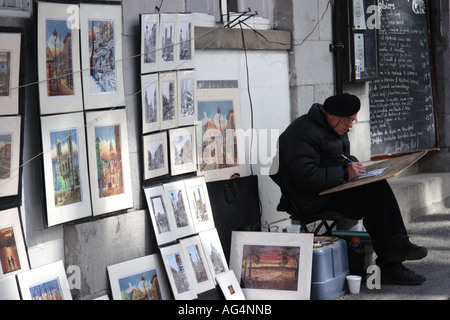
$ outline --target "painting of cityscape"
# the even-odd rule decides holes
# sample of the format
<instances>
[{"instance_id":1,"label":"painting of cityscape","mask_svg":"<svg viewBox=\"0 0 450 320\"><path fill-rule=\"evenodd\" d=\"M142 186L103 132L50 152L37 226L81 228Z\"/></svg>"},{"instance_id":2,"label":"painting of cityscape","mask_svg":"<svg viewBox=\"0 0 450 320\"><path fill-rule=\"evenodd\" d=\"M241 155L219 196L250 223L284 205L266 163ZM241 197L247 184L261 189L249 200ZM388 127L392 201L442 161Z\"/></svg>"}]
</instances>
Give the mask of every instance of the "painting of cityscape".
<instances>
[{"instance_id":1,"label":"painting of cityscape","mask_svg":"<svg viewBox=\"0 0 450 320\"><path fill-rule=\"evenodd\" d=\"M234 167L238 166L238 160L236 132L234 107L232 100L225 100L221 101L198 101L198 109L199 121L201 121L201 141L199 142L200 150L201 160L199 160L199 171L206 171Z\"/></svg>"},{"instance_id":2,"label":"painting of cityscape","mask_svg":"<svg viewBox=\"0 0 450 320\"><path fill-rule=\"evenodd\" d=\"M298 291L299 262L300 256L300 247L275 246L253 245L244 245L242 259L240 284L242 288L251 289L277 290Z\"/></svg>"},{"instance_id":3,"label":"painting of cityscape","mask_svg":"<svg viewBox=\"0 0 450 320\"><path fill-rule=\"evenodd\" d=\"M4 134L0 134L0 179L9 179L11 175L11 167L12 145L12 134L6 134L8 133Z\"/></svg>"},{"instance_id":4,"label":"painting of cityscape","mask_svg":"<svg viewBox=\"0 0 450 320\"><path fill-rule=\"evenodd\" d=\"M194 51L195 45L194 47L193 34L194 36L193 27L193 23L192 19L193 19L191 14L181 14L178 19L179 39L179 52L180 68L186 69L194 67L193 59Z\"/></svg>"},{"instance_id":5,"label":"painting of cityscape","mask_svg":"<svg viewBox=\"0 0 450 320\"><path fill-rule=\"evenodd\" d=\"M46 63L47 85L47 96L59 96L74 95L74 84L72 64L72 32L67 25L67 20L56 20L46 19Z\"/></svg>"},{"instance_id":6,"label":"painting of cityscape","mask_svg":"<svg viewBox=\"0 0 450 320\"><path fill-rule=\"evenodd\" d=\"M40 284L33 286L29 288L30 294L32 300L64 300L58 278L56 278Z\"/></svg>"},{"instance_id":7,"label":"painting of cityscape","mask_svg":"<svg viewBox=\"0 0 450 320\"><path fill-rule=\"evenodd\" d=\"M191 290L188 277L186 271L184 264L181 257L181 253L177 252L169 255L166 258L170 267L172 275L178 294L181 294L190 290Z\"/></svg>"},{"instance_id":8,"label":"painting of cityscape","mask_svg":"<svg viewBox=\"0 0 450 320\"><path fill-rule=\"evenodd\" d=\"M119 124L108 126L97 126L94 128L95 132L95 144L98 178L98 194L99 198L107 197L124 193L123 173L122 166L121 135L121 129Z\"/></svg>"},{"instance_id":9,"label":"painting of cityscape","mask_svg":"<svg viewBox=\"0 0 450 320\"><path fill-rule=\"evenodd\" d=\"M11 52L9 51L4 50L0 50L0 96L5 96L5 97L10 95L10 83L11 63Z\"/></svg>"},{"instance_id":10,"label":"painting of cityscape","mask_svg":"<svg viewBox=\"0 0 450 320\"><path fill-rule=\"evenodd\" d=\"M197 115L196 108L197 110L196 101L195 91L196 83L196 76L195 71L178 71L177 76L178 80L179 96L180 103L179 101L178 126L193 125L195 120L197 119Z\"/></svg>"},{"instance_id":11,"label":"painting of cityscape","mask_svg":"<svg viewBox=\"0 0 450 320\"><path fill-rule=\"evenodd\" d=\"M156 269L151 269L121 278L118 280L121 293L122 300L163 300L159 283Z\"/></svg>"},{"instance_id":12,"label":"painting of cityscape","mask_svg":"<svg viewBox=\"0 0 450 320\"><path fill-rule=\"evenodd\" d=\"M13 226L10 226L0 229L0 261L2 270L4 275L21 269L21 266L18 252L14 230Z\"/></svg>"},{"instance_id":13,"label":"painting of cityscape","mask_svg":"<svg viewBox=\"0 0 450 320\"><path fill-rule=\"evenodd\" d=\"M52 152L52 165L54 197L55 207L59 207L76 203L81 201L80 176L78 153L78 138L77 129L67 129L63 130L50 132L50 140Z\"/></svg>"},{"instance_id":14,"label":"painting of cityscape","mask_svg":"<svg viewBox=\"0 0 450 320\"><path fill-rule=\"evenodd\" d=\"M117 91L116 66L114 21L108 20L88 20L89 55L90 75L90 86L91 94L97 94L115 92Z\"/></svg>"}]
</instances>

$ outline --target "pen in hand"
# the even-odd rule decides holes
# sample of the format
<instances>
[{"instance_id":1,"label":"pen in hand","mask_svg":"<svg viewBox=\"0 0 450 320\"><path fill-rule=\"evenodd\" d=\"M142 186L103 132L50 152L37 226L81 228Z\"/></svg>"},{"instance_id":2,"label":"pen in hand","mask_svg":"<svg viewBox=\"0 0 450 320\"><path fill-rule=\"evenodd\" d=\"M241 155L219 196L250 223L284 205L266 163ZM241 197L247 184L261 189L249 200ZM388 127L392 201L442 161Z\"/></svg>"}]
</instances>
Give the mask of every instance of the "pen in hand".
<instances>
[{"instance_id":1,"label":"pen in hand","mask_svg":"<svg viewBox=\"0 0 450 320\"><path fill-rule=\"evenodd\" d=\"M353 161L344 155L342 154L340 155L350 163L353 163Z\"/></svg>"}]
</instances>

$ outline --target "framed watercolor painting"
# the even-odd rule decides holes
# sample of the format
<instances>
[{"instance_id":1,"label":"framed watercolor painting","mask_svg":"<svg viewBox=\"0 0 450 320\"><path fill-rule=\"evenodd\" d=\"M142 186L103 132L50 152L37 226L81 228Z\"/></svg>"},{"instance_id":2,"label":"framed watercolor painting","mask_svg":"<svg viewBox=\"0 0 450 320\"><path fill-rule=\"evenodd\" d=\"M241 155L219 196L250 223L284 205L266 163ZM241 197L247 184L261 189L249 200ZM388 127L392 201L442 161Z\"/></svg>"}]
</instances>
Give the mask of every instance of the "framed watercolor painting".
<instances>
[{"instance_id":1,"label":"framed watercolor painting","mask_svg":"<svg viewBox=\"0 0 450 320\"><path fill-rule=\"evenodd\" d=\"M195 231L189 206L184 184L182 180L178 181L167 183L163 185L166 193L166 198L169 203L168 210L169 214L175 222L175 227L174 232L177 239L179 239L191 235L195 233Z\"/></svg>"},{"instance_id":2,"label":"framed watercolor painting","mask_svg":"<svg viewBox=\"0 0 450 320\"><path fill-rule=\"evenodd\" d=\"M178 97L177 90L178 92L177 76L177 72L167 72L165 73L160 73L159 76L160 100L162 110L161 111L160 126L162 130L177 127L178 125Z\"/></svg>"},{"instance_id":3,"label":"framed watercolor painting","mask_svg":"<svg viewBox=\"0 0 450 320\"><path fill-rule=\"evenodd\" d=\"M194 287L197 294L199 294L211 290L215 288L215 283L207 263L206 257L199 237L194 235L193 237L185 238L180 240L181 247L183 248L185 257L187 261L186 266L190 271L193 276L192 282L191 282Z\"/></svg>"},{"instance_id":4,"label":"framed watercolor painting","mask_svg":"<svg viewBox=\"0 0 450 320\"><path fill-rule=\"evenodd\" d=\"M161 48L161 52L158 69L160 71L172 71L177 69L179 58L178 51L179 47L176 45L177 39L177 18L178 14L160 14L160 30Z\"/></svg>"},{"instance_id":5,"label":"framed watercolor painting","mask_svg":"<svg viewBox=\"0 0 450 320\"><path fill-rule=\"evenodd\" d=\"M0 278L12 275L29 270L29 265L20 219L18 208L12 208L0 212L1 221L0 222Z\"/></svg>"},{"instance_id":6,"label":"framed watercolor painting","mask_svg":"<svg viewBox=\"0 0 450 320\"><path fill-rule=\"evenodd\" d=\"M170 292L165 271L162 264L159 253L116 264L107 267L113 300L170 300Z\"/></svg>"},{"instance_id":7,"label":"framed watercolor painting","mask_svg":"<svg viewBox=\"0 0 450 320\"><path fill-rule=\"evenodd\" d=\"M221 242L216 229L212 229L210 230L201 232L198 234L200 238L208 263L211 272L214 277L220 274L229 270L229 269L222 247Z\"/></svg>"},{"instance_id":8,"label":"framed watercolor painting","mask_svg":"<svg viewBox=\"0 0 450 320\"><path fill-rule=\"evenodd\" d=\"M183 127L169 130L170 163L171 173L172 176L179 175L190 172L196 171L197 167L197 159L195 149L195 131L193 126L191 127Z\"/></svg>"},{"instance_id":9,"label":"framed watercolor painting","mask_svg":"<svg viewBox=\"0 0 450 320\"><path fill-rule=\"evenodd\" d=\"M162 39L160 33L159 14L140 14L141 32L141 74L144 74L153 72L157 72L161 58L161 41Z\"/></svg>"},{"instance_id":10,"label":"framed watercolor painting","mask_svg":"<svg viewBox=\"0 0 450 320\"><path fill-rule=\"evenodd\" d=\"M122 12L121 5L80 4L81 59L83 72L82 79L83 84L84 104L85 109L91 110L92 109L121 106L125 105L124 96L122 61Z\"/></svg>"},{"instance_id":11,"label":"framed watercolor painting","mask_svg":"<svg viewBox=\"0 0 450 320\"><path fill-rule=\"evenodd\" d=\"M151 187L144 188L145 197L148 207L151 220L157 242L159 246L172 242L176 240L175 231L175 221L173 215L170 214L169 209L170 203L166 197L166 193L162 185Z\"/></svg>"},{"instance_id":12,"label":"framed watercolor painting","mask_svg":"<svg viewBox=\"0 0 450 320\"><path fill-rule=\"evenodd\" d=\"M201 125L196 126L197 130L197 135L198 161L199 165L198 174L205 176L206 181L221 180L229 179L235 173L239 173L241 177L246 175L244 141L244 137L241 125L239 90L237 81L199 81L197 90L198 120Z\"/></svg>"},{"instance_id":13,"label":"framed watercolor painting","mask_svg":"<svg viewBox=\"0 0 450 320\"><path fill-rule=\"evenodd\" d=\"M78 26L72 24L72 11L75 7L78 14L79 5L38 2L38 57L40 110L41 115L74 112L83 110L80 59L80 36Z\"/></svg>"},{"instance_id":14,"label":"framed watercolor painting","mask_svg":"<svg viewBox=\"0 0 450 320\"><path fill-rule=\"evenodd\" d=\"M19 115L19 80L20 66L21 44L21 33L0 33L0 115Z\"/></svg>"},{"instance_id":15,"label":"framed watercolor painting","mask_svg":"<svg viewBox=\"0 0 450 320\"><path fill-rule=\"evenodd\" d=\"M196 90L196 71L192 70L187 70L183 71L177 71L178 91L179 97L178 120L178 125L181 126L194 125L194 123L197 119L197 113Z\"/></svg>"},{"instance_id":16,"label":"framed watercolor painting","mask_svg":"<svg viewBox=\"0 0 450 320\"><path fill-rule=\"evenodd\" d=\"M23 300L72 300L72 298L67 278L62 260L23 272L17 275L17 278L21 294Z\"/></svg>"},{"instance_id":17,"label":"framed watercolor painting","mask_svg":"<svg viewBox=\"0 0 450 320\"><path fill-rule=\"evenodd\" d=\"M88 160L90 171L91 198L94 216L110 212L131 208L133 205L128 140L126 109L116 109L107 111L96 111L86 112L86 126L88 150Z\"/></svg>"},{"instance_id":18,"label":"framed watercolor painting","mask_svg":"<svg viewBox=\"0 0 450 320\"><path fill-rule=\"evenodd\" d=\"M7 116L5 117L0 117L0 197L3 197L17 195L19 192L20 166L21 134L21 116Z\"/></svg>"},{"instance_id":19,"label":"framed watercolor painting","mask_svg":"<svg viewBox=\"0 0 450 320\"><path fill-rule=\"evenodd\" d=\"M0 278L0 300L4 301L7 300L20 300L20 296L15 276L6 276L8 277Z\"/></svg>"},{"instance_id":20,"label":"framed watercolor painting","mask_svg":"<svg viewBox=\"0 0 450 320\"><path fill-rule=\"evenodd\" d=\"M246 298L250 300L271 299L296 300L308 300L310 295L312 264L313 234L279 233L257 232L239 232L233 231L232 236L230 263L230 268L234 271Z\"/></svg>"},{"instance_id":21,"label":"framed watercolor painting","mask_svg":"<svg viewBox=\"0 0 450 320\"><path fill-rule=\"evenodd\" d=\"M194 225L196 233L207 230L215 228L214 220L210 202L209 196L205 180L203 176L197 177L184 180L187 195Z\"/></svg>"},{"instance_id":22,"label":"framed watercolor painting","mask_svg":"<svg viewBox=\"0 0 450 320\"><path fill-rule=\"evenodd\" d=\"M144 180L146 180L165 175L169 173L168 158L168 149L167 132L160 132L162 133L157 133L143 136L144 175Z\"/></svg>"},{"instance_id":23,"label":"framed watercolor painting","mask_svg":"<svg viewBox=\"0 0 450 320\"><path fill-rule=\"evenodd\" d=\"M47 222L48 226L52 226L92 215L89 186L89 177L87 161L87 154L84 117L82 112L76 113L48 116L41 116L41 122L44 168L45 191L47 211Z\"/></svg>"},{"instance_id":24,"label":"framed watercolor painting","mask_svg":"<svg viewBox=\"0 0 450 320\"><path fill-rule=\"evenodd\" d=\"M157 73L141 76L141 82L142 90L141 88L142 106L142 130L143 134L159 130L161 126L160 120L161 122L162 107L160 101L161 97L159 87L159 78Z\"/></svg>"},{"instance_id":25,"label":"framed watercolor painting","mask_svg":"<svg viewBox=\"0 0 450 320\"><path fill-rule=\"evenodd\" d=\"M178 61L177 69L190 69L195 67L194 58L195 54L194 33L194 29L193 14L177 14L177 31L178 38L176 39L177 43Z\"/></svg>"},{"instance_id":26,"label":"framed watercolor painting","mask_svg":"<svg viewBox=\"0 0 450 320\"><path fill-rule=\"evenodd\" d=\"M161 253L166 272L168 277L175 300L189 300L196 299L197 295L193 285L193 276L190 272L190 270L187 266L188 261L183 252L181 244L176 244L171 246L160 248Z\"/></svg>"},{"instance_id":27,"label":"framed watercolor painting","mask_svg":"<svg viewBox=\"0 0 450 320\"><path fill-rule=\"evenodd\" d=\"M246 300L245 296L237 280L233 270L228 271L220 274L216 276L216 281L220 287L223 294L226 300Z\"/></svg>"}]
</instances>

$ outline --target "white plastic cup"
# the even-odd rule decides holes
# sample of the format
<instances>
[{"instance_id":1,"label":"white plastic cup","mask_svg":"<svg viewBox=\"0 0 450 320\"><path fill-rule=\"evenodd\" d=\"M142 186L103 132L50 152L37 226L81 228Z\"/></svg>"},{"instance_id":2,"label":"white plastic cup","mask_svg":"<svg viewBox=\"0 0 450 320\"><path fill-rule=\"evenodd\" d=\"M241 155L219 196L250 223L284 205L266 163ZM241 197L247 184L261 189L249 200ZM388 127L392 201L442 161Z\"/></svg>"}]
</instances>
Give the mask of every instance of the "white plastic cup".
<instances>
[{"instance_id":1,"label":"white plastic cup","mask_svg":"<svg viewBox=\"0 0 450 320\"><path fill-rule=\"evenodd\" d=\"M350 275L346 277L350 294L359 294L360 290L361 282L361 276L354 275Z\"/></svg>"}]
</instances>

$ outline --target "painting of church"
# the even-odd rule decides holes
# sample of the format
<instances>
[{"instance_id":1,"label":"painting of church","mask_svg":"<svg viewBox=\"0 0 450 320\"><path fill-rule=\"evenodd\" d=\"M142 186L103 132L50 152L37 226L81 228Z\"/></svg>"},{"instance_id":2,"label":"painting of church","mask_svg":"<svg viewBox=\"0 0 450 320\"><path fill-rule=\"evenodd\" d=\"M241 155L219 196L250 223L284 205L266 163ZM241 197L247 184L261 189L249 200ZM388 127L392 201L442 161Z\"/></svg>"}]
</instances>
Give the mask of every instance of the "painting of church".
<instances>
[{"instance_id":1,"label":"painting of church","mask_svg":"<svg viewBox=\"0 0 450 320\"><path fill-rule=\"evenodd\" d=\"M116 195L123 194L124 190L122 164L120 129L120 125L114 125L110 126L101 126L95 127L96 143L96 152L98 180L98 190L100 198Z\"/></svg>"}]
</instances>

